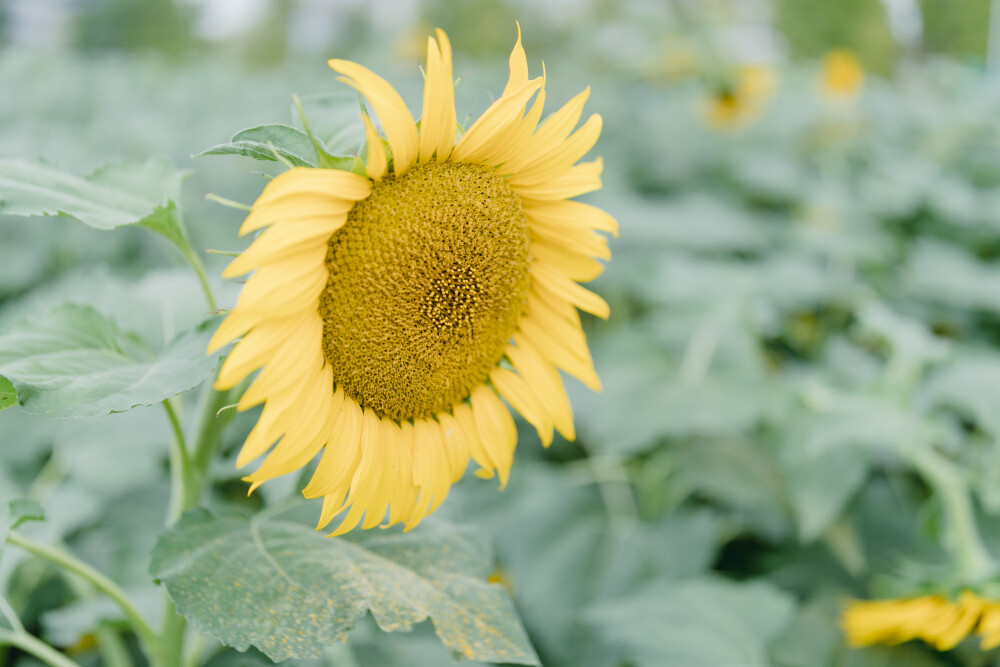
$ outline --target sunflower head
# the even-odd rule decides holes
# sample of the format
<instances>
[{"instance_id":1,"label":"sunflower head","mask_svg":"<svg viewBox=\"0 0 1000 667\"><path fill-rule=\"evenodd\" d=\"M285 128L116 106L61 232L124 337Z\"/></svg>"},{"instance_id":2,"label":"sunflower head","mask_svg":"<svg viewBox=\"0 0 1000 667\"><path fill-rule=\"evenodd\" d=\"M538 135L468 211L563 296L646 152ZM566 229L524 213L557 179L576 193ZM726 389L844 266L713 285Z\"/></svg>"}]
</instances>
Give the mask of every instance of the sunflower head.
<instances>
[{"instance_id":1,"label":"sunflower head","mask_svg":"<svg viewBox=\"0 0 1000 667\"><path fill-rule=\"evenodd\" d=\"M776 86L775 74L771 68L761 65L747 65L739 68L729 80L720 83L703 102L703 115L708 124L715 129L730 130L744 127L759 117L765 108Z\"/></svg>"},{"instance_id":2,"label":"sunflower head","mask_svg":"<svg viewBox=\"0 0 1000 667\"><path fill-rule=\"evenodd\" d=\"M860 61L853 52L841 49L828 52L822 61L821 76L821 85L824 95L829 99L835 101L847 101L855 99L861 92L864 82L864 70Z\"/></svg>"},{"instance_id":3,"label":"sunflower head","mask_svg":"<svg viewBox=\"0 0 1000 667\"><path fill-rule=\"evenodd\" d=\"M364 112L367 146L362 175L330 169L292 168L271 180L241 227L241 234L262 233L222 274L229 278L252 272L237 302L212 339L210 351L240 338L222 366L216 386L227 390L258 370L237 408L265 405L238 458L238 466L267 455L248 479L254 486L302 467L322 455L304 495L323 499L320 528L344 512L335 533L403 522L408 529L439 506L472 459L480 477L497 476L506 485L516 443L516 427L502 398L536 428L544 445L551 444L554 429L570 440L574 437L573 417L559 370L599 390L577 309L607 318L609 308L600 297L578 284L597 277L610 255L602 231L617 235L617 224L607 213L572 198L600 188L601 160L577 163L594 146L602 125L596 114L577 127L589 91L582 92L540 124L545 95L545 77L531 79L519 37L510 58L510 76L503 94L464 133L456 122L451 51L447 36L439 29L428 41L424 97L419 126L395 89L381 77L353 62L331 59L330 66L364 97L382 129Z\"/></svg>"},{"instance_id":4,"label":"sunflower head","mask_svg":"<svg viewBox=\"0 0 1000 667\"><path fill-rule=\"evenodd\" d=\"M980 636L982 650L988 650L1000 645L1000 601L985 598L965 589L954 600L942 595L930 595L912 598L865 601L852 601L843 614L842 624L849 644L858 647L879 644L894 645L913 640L921 640L941 651L951 650L968 636L975 633Z\"/></svg>"}]
</instances>

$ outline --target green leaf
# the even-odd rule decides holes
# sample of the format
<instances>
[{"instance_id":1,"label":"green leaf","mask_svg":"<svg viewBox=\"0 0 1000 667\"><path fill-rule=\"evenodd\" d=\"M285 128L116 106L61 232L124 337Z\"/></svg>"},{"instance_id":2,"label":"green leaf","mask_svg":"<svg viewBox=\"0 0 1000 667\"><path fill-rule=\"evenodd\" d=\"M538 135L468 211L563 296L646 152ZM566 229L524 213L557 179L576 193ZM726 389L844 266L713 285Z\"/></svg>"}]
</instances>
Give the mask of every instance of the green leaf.
<instances>
[{"instance_id":1,"label":"green leaf","mask_svg":"<svg viewBox=\"0 0 1000 667\"><path fill-rule=\"evenodd\" d=\"M184 236L176 216L175 205L184 173L176 170L166 159L152 159L143 164L114 164L101 167L86 177L79 177L44 163L2 159L0 163L0 214L23 216L44 216L63 215L72 217L95 229L109 230L128 225L139 224L165 236L175 243L184 244Z\"/></svg>"},{"instance_id":2,"label":"green leaf","mask_svg":"<svg viewBox=\"0 0 1000 667\"><path fill-rule=\"evenodd\" d=\"M794 606L791 597L765 582L734 583L712 577L682 581L658 581L627 597L595 606L587 614L588 624L638 667L660 667L664 665L739 665L743 667L769 667L767 643L778 635L790 620Z\"/></svg>"},{"instance_id":3,"label":"green leaf","mask_svg":"<svg viewBox=\"0 0 1000 667\"><path fill-rule=\"evenodd\" d=\"M2 558L6 541L10 531L27 521L40 521L45 519L44 509L36 501L26 498L16 498L0 504L0 558Z\"/></svg>"},{"instance_id":4,"label":"green leaf","mask_svg":"<svg viewBox=\"0 0 1000 667\"><path fill-rule=\"evenodd\" d=\"M139 405L150 405L197 386L216 369L219 355L206 355L205 351L215 324L210 320L179 336L157 353L137 337L121 331L113 322L88 306L62 305L41 318L22 320L0 337L0 374L14 385L23 411L52 418L88 418L126 410Z\"/></svg>"},{"instance_id":5,"label":"green leaf","mask_svg":"<svg viewBox=\"0 0 1000 667\"><path fill-rule=\"evenodd\" d=\"M0 411L4 410L17 404L17 395L16 390L11 382L4 377L0 377Z\"/></svg>"},{"instance_id":6,"label":"green leaf","mask_svg":"<svg viewBox=\"0 0 1000 667\"><path fill-rule=\"evenodd\" d=\"M275 661L296 657L319 657L323 646L344 641L358 617L370 610L383 631L406 631L429 617L443 643L454 653L473 660L538 665L538 660L503 588L485 581L490 570L489 557L469 535L457 529L426 526L414 534L364 533L357 542L326 538L301 522L264 513L251 518L229 514L217 516L201 509L187 514L162 536L154 550L150 574L163 581L178 610L197 628L242 651L253 644Z\"/></svg>"},{"instance_id":7,"label":"green leaf","mask_svg":"<svg viewBox=\"0 0 1000 667\"><path fill-rule=\"evenodd\" d=\"M200 157L214 155L240 155L263 161L276 161L275 152L295 166L317 167L317 161L312 142L307 134L290 126L279 124L267 124L246 129L236 133L228 143L217 145L193 157Z\"/></svg>"}]
</instances>

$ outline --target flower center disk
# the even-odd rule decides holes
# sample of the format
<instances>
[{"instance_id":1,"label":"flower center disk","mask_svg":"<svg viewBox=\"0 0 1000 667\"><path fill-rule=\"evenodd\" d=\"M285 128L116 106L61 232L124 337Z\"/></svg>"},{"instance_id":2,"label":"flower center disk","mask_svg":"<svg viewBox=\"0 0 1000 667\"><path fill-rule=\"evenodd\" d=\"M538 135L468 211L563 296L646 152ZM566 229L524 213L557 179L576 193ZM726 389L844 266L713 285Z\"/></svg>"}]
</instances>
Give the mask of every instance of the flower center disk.
<instances>
[{"instance_id":1,"label":"flower center disk","mask_svg":"<svg viewBox=\"0 0 1000 667\"><path fill-rule=\"evenodd\" d=\"M334 381L346 394L381 417L402 420L425 418L450 408L467 398L498 364L524 310L528 288L529 245L528 226L519 198L491 168L463 163L434 163L414 167L400 177L389 176L374 184L370 196L354 205L343 228L331 236L325 262L330 275L318 308L324 322L323 351L332 368Z\"/></svg>"}]
</instances>

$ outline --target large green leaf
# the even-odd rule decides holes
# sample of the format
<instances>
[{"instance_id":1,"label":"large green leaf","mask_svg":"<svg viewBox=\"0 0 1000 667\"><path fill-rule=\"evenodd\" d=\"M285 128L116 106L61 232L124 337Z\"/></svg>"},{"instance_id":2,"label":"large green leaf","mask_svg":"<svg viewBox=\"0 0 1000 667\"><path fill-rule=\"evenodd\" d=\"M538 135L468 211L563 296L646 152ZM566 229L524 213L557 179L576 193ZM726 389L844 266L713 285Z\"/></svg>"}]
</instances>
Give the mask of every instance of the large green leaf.
<instances>
[{"instance_id":1,"label":"large green leaf","mask_svg":"<svg viewBox=\"0 0 1000 667\"><path fill-rule=\"evenodd\" d=\"M23 216L41 216L64 215L75 218L93 228L107 230L128 225L139 224L159 233L178 244L185 242L177 218L175 204L184 174L174 169L167 160L152 159L143 164L113 164L102 167L86 177L76 176L46 163L0 159L0 214Z\"/></svg>"},{"instance_id":2,"label":"large green leaf","mask_svg":"<svg viewBox=\"0 0 1000 667\"><path fill-rule=\"evenodd\" d=\"M767 652L767 643L777 636L791 619L794 604L790 596L763 582L739 584L713 578L701 578L683 582L660 581L624 598L595 606L587 614L588 622L595 631L621 650L622 655L639 667L660 667L664 665L739 665L743 667L768 667L770 663Z\"/></svg>"},{"instance_id":3,"label":"large green leaf","mask_svg":"<svg viewBox=\"0 0 1000 667\"><path fill-rule=\"evenodd\" d=\"M164 582L179 611L197 628L238 649L256 646L274 660L318 656L324 646L343 641L358 617L370 610L383 631L405 631L430 617L442 642L455 654L473 660L537 665L538 660L502 586L486 583L491 561L479 544L459 529L425 526L413 534L364 533L358 542L327 538L285 513L266 512L251 518L230 514L216 516L201 509L185 515L177 525L162 535L154 551L150 574Z\"/></svg>"},{"instance_id":4,"label":"large green leaf","mask_svg":"<svg viewBox=\"0 0 1000 667\"><path fill-rule=\"evenodd\" d=\"M16 388L19 402L24 411L52 418L88 418L126 410L139 405L150 405L197 386L217 367L218 355L206 355L205 350L215 324L210 320L182 334L157 353L138 338L122 331L111 321L90 307L64 304L42 318L22 320L0 337L0 375L8 379Z\"/></svg>"}]
</instances>

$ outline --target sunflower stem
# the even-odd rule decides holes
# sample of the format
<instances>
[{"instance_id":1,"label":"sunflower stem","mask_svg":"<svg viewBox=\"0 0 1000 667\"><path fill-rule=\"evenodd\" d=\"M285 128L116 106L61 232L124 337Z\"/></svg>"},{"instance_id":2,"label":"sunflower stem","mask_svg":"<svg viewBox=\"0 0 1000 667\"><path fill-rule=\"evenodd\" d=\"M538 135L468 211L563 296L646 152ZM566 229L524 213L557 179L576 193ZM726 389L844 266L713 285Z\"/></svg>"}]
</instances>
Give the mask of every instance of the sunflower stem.
<instances>
[{"instance_id":1,"label":"sunflower stem","mask_svg":"<svg viewBox=\"0 0 1000 667\"><path fill-rule=\"evenodd\" d=\"M968 487L957 466L930 446L920 447L911 460L916 470L940 498L947 522L945 527L944 546L955 560L962 582L977 583L995 575L998 570L997 563L984 544L978 529Z\"/></svg>"},{"instance_id":2,"label":"sunflower stem","mask_svg":"<svg viewBox=\"0 0 1000 667\"><path fill-rule=\"evenodd\" d=\"M98 646L105 667L133 667L134 663L128 649L118 631L113 625L107 622L101 622L96 629L96 634Z\"/></svg>"},{"instance_id":3,"label":"sunflower stem","mask_svg":"<svg viewBox=\"0 0 1000 667\"><path fill-rule=\"evenodd\" d=\"M40 661L53 667L80 667L79 663L73 661L51 646L30 634L24 632L12 631L0 628L0 645L9 645L20 649L36 658Z\"/></svg>"},{"instance_id":4,"label":"sunflower stem","mask_svg":"<svg viewBox=\"0 0 1000 667\"><path fill-rule=\"evenodd\" d=\"M171 499L171 509L168 519L168 525L175 523L185 511L197 507L208 478L208 470L217 447L221 431L232 415L232 411L221 411L230 401L230 392L220 392L207 385L200 400L199 415L192 447L188 448L176 417L168 402L164 402L174 428L175 442L171 457L171 476L173 481ZM187 626L186 619L180 615L168 594L165 599L164 620L160 634L156 659L152 661L155 667L181 667L185 664L184 655L185 639Z\"/></svg>"},{"instance_id":5,"label":"sunflower stem","mask_svg":"<svg viewBox=\"0 0 1000 667\"><path fill-rule=\"evenodd\" d=\"M11 531L7 538L7 542L81 577L91 583L95 588L109 597L121 608L130 624L138 636L147 654L153 655L158 644L156 634L140 612L117 584L100 572L70 554L36 542L15 531ZM76 664L71 662L63 664Z\"/></svg>"}]
</instances>

